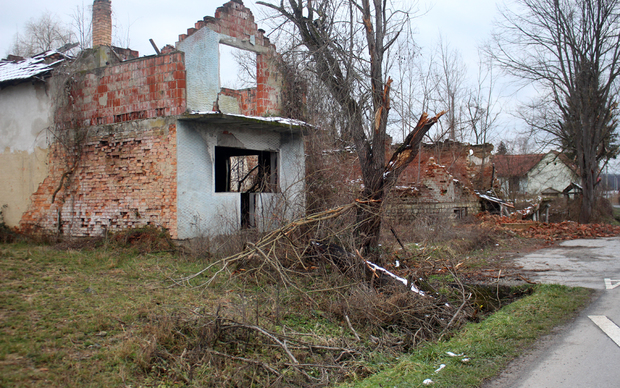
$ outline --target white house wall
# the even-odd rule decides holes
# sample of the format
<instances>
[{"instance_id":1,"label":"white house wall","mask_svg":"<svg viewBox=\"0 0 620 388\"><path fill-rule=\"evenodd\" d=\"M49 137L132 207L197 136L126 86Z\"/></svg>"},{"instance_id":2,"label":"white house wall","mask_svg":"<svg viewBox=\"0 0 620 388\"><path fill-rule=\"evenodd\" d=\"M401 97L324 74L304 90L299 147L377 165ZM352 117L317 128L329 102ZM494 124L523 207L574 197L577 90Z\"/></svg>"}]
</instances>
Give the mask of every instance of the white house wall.
<instances>
[{"instance_id":1,"label":"white house wall","mask_svg":"<svg viewBox=\"0 0 620 388\"><path fill-rule=\"evenodd\" d=\"M548 153L528 174L528 180L527 187L522 189L529 194L538 194L548 188L552 188L560 192L564 190L570 183L576 181L576 175L571 169L552 153Z\"/></svg>"},{"instance_id":2,"label":"white house wall","mask_svg":"<svg viewBox=\"0 0 620 388\"><path fill-rule=\"evenodd\" d=\"M34 83L27 82L4 88L0 93L0 163L3 167L0 171L0 209L8 226L16 226L27 209L30 203L30 197L36 190L47 174L47 148L46 129L51 125L51 101L46 91L46 85L40 82Z\"/></svg>"}]
</instances>

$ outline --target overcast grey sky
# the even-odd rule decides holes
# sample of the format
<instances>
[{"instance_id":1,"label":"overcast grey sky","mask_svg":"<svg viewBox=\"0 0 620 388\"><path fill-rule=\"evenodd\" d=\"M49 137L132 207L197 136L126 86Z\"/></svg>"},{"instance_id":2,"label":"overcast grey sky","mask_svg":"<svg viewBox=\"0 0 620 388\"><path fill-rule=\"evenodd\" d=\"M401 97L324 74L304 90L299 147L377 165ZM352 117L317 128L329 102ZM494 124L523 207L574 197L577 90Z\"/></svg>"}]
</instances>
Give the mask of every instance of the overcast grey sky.
<instances>
[{"instance_id":1,"label":"overcast grey sky","mask_svg":"<svg viewBox=\"0 0 620 388\"><path fill-rule=\"evenodd\" d=\"M130 47L139 51L141 55L155 54L148 40L152 37L159 47L176 42L179 34L183 33L197 21L205 16L212 16L216 8L226 2L225 0L184 0L172 1L154 0L118 1L112 0L112 6L117 29L115 34L123 37L124 43L128 32ZM421 46L426 46L437 40L440 33L451 46L459 49L470 66L470 58L475 56L478 43L487 38L491 27L491 22L496 12L496 0L438 0L434 1L422 0L419 8L431 10L413 21L419 32L417 39ZM39 17L46 9L69 23L71 15L78 6L88 7L93 1L67 0L58 0L54 2L39 0L22 0L20 1L6 1L0 14L0 54L3 58L8 54L15 33L22 30L29 19ZM262 7L255 5L253 0L245 0L244 4L252 10L261 27Z\"/></svg>"},{"instance_id":2,"label":"overcast grey sky","mask_svg":"<svg viewBox=\"0 0 620 388\"><path fill-rule=\"evenodd\" d=\"M140 56L156 54L149 42L149 38L153 39L160 48L167 44L174 45L180 35L205 16L213 16L217 7L223 4L228 0L179 0L175 1L153 0L146 1L142 0L126 1L112 0L115 44L124 46L128 43L129 47L140 52ZM462 56L469 72L469 77L475 79L478 62L478 46L490 36L493 21L497 13L496 3L502 0L419 0L420 15L412 21L417 33L414 40L424 49L431 49L440 37L454 49L458 49ZM17 1L6 1L0 14L0 55L3 59L9 52L15 33L22 30L29 19L38 18L46 9L67 23L71 23L71 16L79 6L89 8L93 0L57 0L53 3L48 0L19 0ZM268 23L260 23L265 16L265 7L255 5L255 0L244 0L244 4L251 9L259 26L268 31ZM223 68L222 83L232 86L227 79ZM402 0L403 4L411 4L406 0Z\"/></svg>"}]
</instances>

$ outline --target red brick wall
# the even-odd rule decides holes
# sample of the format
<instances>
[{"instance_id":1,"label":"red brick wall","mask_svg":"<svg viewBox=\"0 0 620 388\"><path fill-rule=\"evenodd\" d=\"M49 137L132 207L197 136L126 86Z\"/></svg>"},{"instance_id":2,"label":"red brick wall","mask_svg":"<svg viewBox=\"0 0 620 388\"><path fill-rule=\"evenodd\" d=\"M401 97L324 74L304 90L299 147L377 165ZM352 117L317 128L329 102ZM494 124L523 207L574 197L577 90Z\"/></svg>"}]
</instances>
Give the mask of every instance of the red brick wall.
<instances>
[{"instance_id":1,"label":"red brick wall","mask_svg":"<svg viewBox=\"0 0 620 388\"><path fill-rule=\"evenodd\" d=\"M87 236L100 235L105 232L147 225L160 226L168 229L174 239L177 231L176 190L176 125L173 119L154 119L141 122L141 131L125 132L122 125L117 125L112 134L92 139L85 145L76 169L56 195L55 202L51 203L54 191L59 187L62 175L67 171L68 160L56 144L49 155L50 173L32 197L30 209L23 216L19 227L26 231L35 231L39 230L58 231L58 214L60 210L62 233L72 236Z\"/></svg>"},{"instance_id":2,"label":"red brick wall","mask_svg":"<svg viewBox=\"0 0 620 388\"><path fill-rule=\"evenodd\" d=\"M196 22L194 27L187 30L187 34L183 34L179 35L179 41L182 41L198 30L206 26L210 29L221 34L247 41L253 36L255 37L255 44L261 46L268 47L272 46L268 38L264 36L264 31L257 28L253 15L249 9L239 2L230 1L219 8L217 8L214 17L206 16L203 19Z\"/></svg>"},{"instance_id":3,"label":"red brick wall","mask_svg":"<svg viewBox=\"0 0 620 388\"><path fill-rule=\"evenodd\" d=\"M79 128L96 125L117 123L132 120L182 114L186 109L186 77L183 53L177 52L170 54L143 58L105 67L82 73L75 73L70 93L70 103L58 109L55 121L61 127Z\"/></svg>"},{"instance_id":4,"label":"red brick wall","mask_svg":"<svg viewBox=\"0 0 620 388\"><path fill-rule=\"evenodd\" d=\"M225 96L229 96L237 99L239 106L239 112L243 115L254 116L258 115L257 111L256 98L256 88L250 88L239 90L230 89L226 88L221 88L220 94Z\"/></svg>"},{"instance_id":5,"label":"red brick wall","mask_svg":"<svg viewBox=\"0 0 620 388\"><path fill-rule=\"evenodd\" d=\"M274 61L276 60L274 55L258 54L257 57L257 93L256 104L257 116L262 116L268 114L280 114L281 108L279 101L279 88L281 88L281 83L278 77L279 74L276 70Z\"/></svg>"}]
</instances>

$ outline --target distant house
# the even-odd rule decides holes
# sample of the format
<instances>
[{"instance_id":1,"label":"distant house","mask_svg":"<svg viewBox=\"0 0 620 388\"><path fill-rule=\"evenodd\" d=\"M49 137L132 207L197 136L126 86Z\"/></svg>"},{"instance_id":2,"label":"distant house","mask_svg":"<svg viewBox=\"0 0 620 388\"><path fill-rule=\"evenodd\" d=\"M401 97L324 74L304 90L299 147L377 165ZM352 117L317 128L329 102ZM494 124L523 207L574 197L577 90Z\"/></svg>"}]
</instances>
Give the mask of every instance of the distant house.
<instances>
[{"instance_id":1,"label":"distant house","mask_svg":"<svg viewBox=\"0 0 620 388\"><path fill-rule=\"evenodd\" d=\"M280 223L304 214L305 203L303 122L281 118L283 79L278 70L275 47L257 26L249 9L239 0L230 1L217 9L214 17L204 17L180 36L175 46L168 45L156 55L141 57L134 51L111 46L111 1L95 0L93 6L93 48L82 52L74 60L52 51L30 59L8 58L0 63L0 203L6 224L28 230L40 230L74 236L92 236L127 228L151 225L167 229L173 238L184 239L206 234L223 234L246 228L268 229ZM220 43L256 54L256 86L240 90L222 89L220 81Z\"/></svg>"},{"instance_id":2,"label":"distant house","mask_svg":"<svg viewBox=\"0 0 620 388\"><path fill-rule=\"evenodd\" d=\"M510 196L518 195L545 195L549 196L558 195L570 184L579 180L576 168L565 155L556 151L551 151L544 154L502 155L494 155L491 160L495 168L495 175L500 182L502 190Z\"/></svg>"}]
</instances>

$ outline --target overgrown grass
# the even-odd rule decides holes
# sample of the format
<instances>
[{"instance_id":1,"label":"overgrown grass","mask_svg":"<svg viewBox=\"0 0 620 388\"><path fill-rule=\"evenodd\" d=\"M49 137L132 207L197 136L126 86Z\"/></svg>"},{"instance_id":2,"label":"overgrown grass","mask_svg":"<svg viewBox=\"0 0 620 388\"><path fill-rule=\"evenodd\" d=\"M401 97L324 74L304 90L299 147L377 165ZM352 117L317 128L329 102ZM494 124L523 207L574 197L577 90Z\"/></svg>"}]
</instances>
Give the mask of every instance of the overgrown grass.
<instances>
[{"instance_id":1,"label":"overgrown grass","mask_svg":"<svg viewBox=\"0 0 620 388\"><path fill-rule=\"evenodd\" d=\"M529 289L503 290L495 282L489 297L458 281L466 267L486 268L489 258L469 260L464 254L474 247L460 239L443 246L385 252L391 263L399 258L401 275L413 279L425 277L442 295L422 298L402 287L389 287L344 275L335 262L317 254L302 256L285 248L270 257L253 254L231 264L209 254L191 258L173 250L168 237L157 230L137 230L95 241L67 242L48 247L22 243L0 244L0 386L132 386L287 387L324 386L347 380L358 380L395 365L402 354L415 353L386 376L390 383L368 381L369 386L412 386L411 373L434 371L442 361L449 366L439 376L467 376L457 367L473 369L477 365L496 365L495 371L518 350L535 331L530 328L514 346L507 339L515 334L502 334L503 349L486 340L499 329L469 326L452 340L463 339L464 343L444 342L419 348L426 341L449 335L466 321L476 321L496 308L494 297L501 306ZM539 287L532 305L523 310L501 310L513 321L548 325L586 298L582 291ZM454 360L443 361L445 351L465 352L472 361L466 366ZM462 309L457 309L467 288L476 294ZM496 247L496 240L483 237L477 246ZM181 281L184 276L196 273L209 265L214 265L199 276ZM446 380L437 381L445 386L468 386ZM468 379L484 378L494 371L483 371ZM507 322L499 322L500 330L507 330ZM282 271L286 271L288 282L282 283ZM563 301L572 292L569 302Z\"/></svg>"},{"instance_id":2,"label":"overgrown grass","mask_svg":"<svg viewBox=\"0 0 620 388\"><path fill-rule=\"evenodd\" d=\"M554 326L565 322L584 306L591 296L592 290L554 285L538 285L533 294L505 307L481 323L469 324L449 340L427 345L402 358L397 365L362 381L343 386L350 387L424 387L423 380L432 379L434 387L477 387L486 379L494 376L525 347L541 336L548 333ZM459 357L451 357L446 353L464 354ZM436 373L441 364L446 364L445 368ZM466 358L469 362L462 362Z\"/></svg>"},{"instance_id":3,"label":"overgrown grass","mask_svg":"<svg viewBox=\"0 0 620 388\"><path fill-rule=\"evenodd\" d=\"M141 334L145 327L144 322L149 315L163 314L205 306L199 290L188 289L183 292L167 288L166 277L199 269L201 264L170 259L170 254L153 254L137 255L131 251L117 250L60 251L50 247L21 244L0 245L0 386L118 386L135 382L137 377L145 374L140 369L143 353L149 337Z\"/></svg>"}]
</instances>

